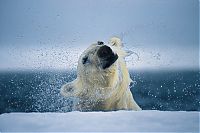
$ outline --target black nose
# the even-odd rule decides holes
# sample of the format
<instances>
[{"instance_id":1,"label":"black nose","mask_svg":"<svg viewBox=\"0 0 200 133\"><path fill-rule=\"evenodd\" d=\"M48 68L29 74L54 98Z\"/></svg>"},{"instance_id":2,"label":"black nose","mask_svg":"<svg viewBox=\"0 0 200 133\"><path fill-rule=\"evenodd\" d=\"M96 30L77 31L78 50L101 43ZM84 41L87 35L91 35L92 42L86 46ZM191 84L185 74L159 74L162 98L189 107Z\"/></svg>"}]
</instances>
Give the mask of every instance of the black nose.
<instances>
[{"instance_id":1,"label":"black nose","mask_svg":"<svg viewBox=\"0 0 200 133\"><path fill-rule=\"evenodd\" d=\"M99 49L97 53L98 57L103 58L105 58L111 56L113 54L114 54L111 49L111 48L105 45L103 46Z\"/></svg>"},{"instance_id":2,"label":"black nose","mask_svg":"<svg viewBox=\"0 0 200 133\"><path fill-rule=\"evenodd\" d=\"M101 47L100 47L98 51L97 50L97 54L100 59L100 64L103 69L109 68L118 58L118 56L116 53L115 55L111 48L105 45Z\"/></svg>"}]
</instances>

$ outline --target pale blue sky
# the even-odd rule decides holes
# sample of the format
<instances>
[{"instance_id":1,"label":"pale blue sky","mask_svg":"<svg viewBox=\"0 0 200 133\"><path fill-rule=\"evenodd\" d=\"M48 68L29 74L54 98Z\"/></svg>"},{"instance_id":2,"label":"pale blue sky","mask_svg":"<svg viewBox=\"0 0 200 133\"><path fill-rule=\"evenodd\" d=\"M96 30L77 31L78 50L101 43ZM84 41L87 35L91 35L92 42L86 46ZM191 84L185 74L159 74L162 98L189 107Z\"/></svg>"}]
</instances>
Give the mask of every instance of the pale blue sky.
<instances>
[{"instance_id":1,"label":"pale blue sky","mask_svg":"<svg viewBox=\"0 0 200 133\"><path fill-rule=\"evenodd\" d=\"M198 60L199 45L198 41L199 35L199 0L31 0L0 0L0 61L4 63L0 63L0 69L31 68L46 68L51 66L53 68L65 68L70 61L66 56L72 56L73 60L77 60L78 57L74 58L74 53L69 54L69 51L66 55L64 50L79 49L84 49L92 43L98 40L108 41L111 36L117 36L122 37L126 47L137 52L140 56L142 60L138 61L133 57L129 59L129 67L148 68L180 68L197 68L199 59ZM54 58L56 52L60 56L56 57ZM44 64L48 62L54 66ZM81 53L77 50L78 55Z\"/></svg>"}]
</instances>

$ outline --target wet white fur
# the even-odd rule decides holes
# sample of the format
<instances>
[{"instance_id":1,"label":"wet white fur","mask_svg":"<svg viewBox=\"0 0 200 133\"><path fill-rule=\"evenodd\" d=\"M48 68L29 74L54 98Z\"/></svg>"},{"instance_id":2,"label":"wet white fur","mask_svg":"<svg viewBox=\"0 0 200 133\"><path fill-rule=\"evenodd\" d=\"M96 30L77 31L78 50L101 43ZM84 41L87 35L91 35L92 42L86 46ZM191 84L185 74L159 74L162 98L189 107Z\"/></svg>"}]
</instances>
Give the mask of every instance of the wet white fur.
<instances>
[{"instance_id":1,"label":"wet white fur","mask_svg":"<svg viewBox=\"0 0 200 133\"><path fill-rule=\"evenodd\" d=\"M100 47L96 44L92 44L89 48L85 50L79 59L78 65L78 69L77 78L73 81L62 86L61 90L61 94L66 97L75 97L79 99L78 103L75 110L86 111L99 111L124 110L141 110L141 109L134 100L131 92L129 86L132 81L129 74L128 70L126 66L125 59L126 56L130 55L130 52L123 51L123 46L120 39L116 37L110 39L108 44L111 48L118 56L118 60L108 68L104 70L98 66L100 61L96 53ZM82 62L82 58L87 55L91 62L83 66Z\"/></svg>"}]
</instances>

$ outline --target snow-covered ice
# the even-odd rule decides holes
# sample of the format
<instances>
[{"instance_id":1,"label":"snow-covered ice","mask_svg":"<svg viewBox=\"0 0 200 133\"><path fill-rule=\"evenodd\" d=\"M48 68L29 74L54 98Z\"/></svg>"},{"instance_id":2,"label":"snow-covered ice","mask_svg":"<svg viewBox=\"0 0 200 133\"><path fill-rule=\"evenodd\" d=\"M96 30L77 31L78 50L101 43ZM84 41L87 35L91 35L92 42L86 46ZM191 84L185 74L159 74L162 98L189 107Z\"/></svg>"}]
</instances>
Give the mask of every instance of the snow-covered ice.
<instances>
[{"instance_id":1,"label":"snow-covered ice","mask_svg":"<svg viewBox=\"0 0 200 133\"><path fill-rule=\"evenodd\" d=\"M0 115L0 132L45 132L66 132L64 131L73 132L87 132L91 131L96 132L152 132L199 132L199 112L186 112L180 111L182 112L157 111L117 111L113 112L79 112L57 113L7 113Z\"/></svg>"}]
</instances>

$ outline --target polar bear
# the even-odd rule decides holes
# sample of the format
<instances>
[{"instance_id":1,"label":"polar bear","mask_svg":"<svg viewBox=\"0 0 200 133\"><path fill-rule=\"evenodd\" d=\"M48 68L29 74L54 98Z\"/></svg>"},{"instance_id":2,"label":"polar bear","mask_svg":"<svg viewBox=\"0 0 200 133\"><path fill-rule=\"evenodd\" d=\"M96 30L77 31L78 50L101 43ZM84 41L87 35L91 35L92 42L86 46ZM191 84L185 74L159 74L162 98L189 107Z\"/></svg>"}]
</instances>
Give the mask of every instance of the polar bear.
<instances>
[{"instance_id":1,"label":"polar bear","mask_svg":"<svg viewBox=\"0 0 200 133\"><path fill-rule=\"evenodd\" d=\"M141 110L141 109L134 100L131 92L129 86L132 81L129 74L128 70L126 66L125 59L126 56L130 55L130 52L123 51L123 46L120 39L116 37L112 37L107 45L105 45L104 42L99 41L93 44L82 53L78 61L77 74L77 78L73 81L66 84L61 87L61 95L68 97L74 97L78 98L78 102L75 106L75 110L82 111L102 111L125 110Z\"/></svg>"}]
</instances>

